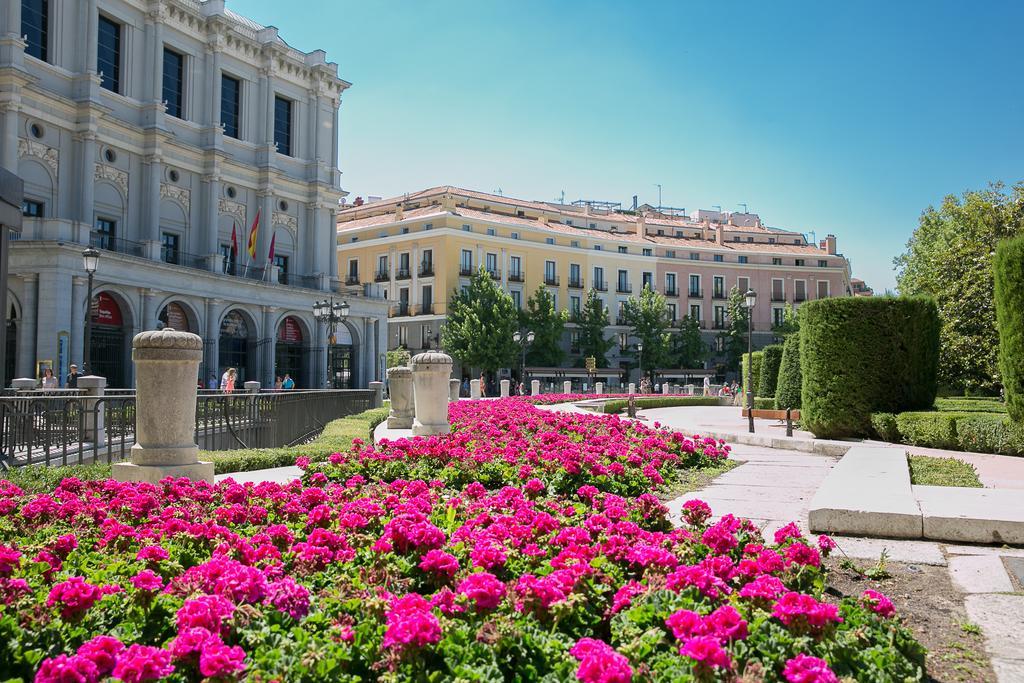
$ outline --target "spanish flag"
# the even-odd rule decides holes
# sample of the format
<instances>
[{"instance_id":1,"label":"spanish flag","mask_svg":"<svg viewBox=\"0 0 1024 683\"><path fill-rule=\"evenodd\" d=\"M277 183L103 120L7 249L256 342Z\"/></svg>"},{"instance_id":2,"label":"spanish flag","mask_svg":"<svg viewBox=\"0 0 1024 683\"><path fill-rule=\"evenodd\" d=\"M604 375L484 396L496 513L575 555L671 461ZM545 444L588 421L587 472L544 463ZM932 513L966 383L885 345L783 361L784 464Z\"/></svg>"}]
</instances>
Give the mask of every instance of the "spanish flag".
<instances>
[{"instance_id":1,"label":"spanish flag","mask_svg":"<svg viewBox=\"0 0 1024 683\"><path fill-rule=\"evenodd\" d=\"M248 251L250 259L254 259L256 255L257 241L260 218L260 209L258 208L255 218L251 226L248 241L247 251Z\"/></svg>"}]
</instances>

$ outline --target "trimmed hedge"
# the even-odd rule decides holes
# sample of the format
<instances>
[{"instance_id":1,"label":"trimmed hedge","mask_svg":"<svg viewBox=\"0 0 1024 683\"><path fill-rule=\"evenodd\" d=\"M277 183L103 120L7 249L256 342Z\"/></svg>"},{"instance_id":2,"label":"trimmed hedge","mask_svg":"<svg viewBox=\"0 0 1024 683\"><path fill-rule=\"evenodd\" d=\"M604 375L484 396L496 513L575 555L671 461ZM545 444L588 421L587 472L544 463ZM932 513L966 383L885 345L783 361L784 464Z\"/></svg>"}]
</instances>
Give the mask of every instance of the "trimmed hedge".
<instances>
[{"instance_id":1,"label":"trimmed hedge","mask_svg":"<svg viewBox=\"0 0 1024 683\"><path fill-rule=\"evenodd\" d=\"M791 334L784 342L775 395L775 405L779 410L788 408L799 409L801 405L802 376L800 365L800 334Z\"/></svg>"},{"instance_id":2,"label":"trimmed hedge","mask_svg":"<svg viewBox=\"0 0 1024 683\"><path fill-rule=\"evenodd\" d=\"M875 413L871 415L872 431L879 440L895 443L901 442L902 438L897 424L896 415L884 412L882 413Z\"/></svg>"},{"instance_id":3,"label":"trimmed hedge","mask_svg":"<svg viewBox=\"0 0 1024 683\"><path fill-rule=\"evenodd\" d=\"M761 371L756 396L774 399L784 347L780 344L767 345L762 350L762 358Z\"/></svg>"},{"instance_id":4,"label":"trimmed hedge","mask_svg":"<svg viewBox=\"0 0 1024 683\"><path fill-rule=\"evenodd\" d=\"M772 397L754 397L754 406L755 410L775 410L775 399Z\"/></svg>"},{"instance_id":5,"label":"trimmed hedge","mask_svg":"<svg viewBox=\"0 0 1024 683\"><path fill-rule=\"evenodd\" d=\"M1016 238L1003 241L997 245L994 266L995 300L999 338L999 367L1009 415L1019 423L1024 421L1024 235Z\"/></svg>"},{"instance_id":6,"label":"trimmed hedge","mask_svg":"<svg viewBox=\"0 0 1024 683\"><path fill-rule=\"evenodd\" d=\"M1017 456L1024 456L1024 426L1004 416L980 413L968 414L957 420L958 441L961 449L969 451Z\"/></svg>"},{"instance_id":7,"label":"trimmed hedge","mask_svg":"<svg viewBox=\"0 0 1024 683\"><path fill-rule=\"evenodd\" d=\"M1004 415L974 412L909 412L896 415L889 413L876 413L871 416L873 432L882 440L894 443L906 443L915 446L1019 456L1024 456L1024 426L1016 423Z\"/></svg>"},{"instance_id":8,"label":"trimmed hedge","mask_svg":"<svg viewBox=\"0 0 1024 683\"><path fill-rule=\"evenodd\" d=\"M755 351L751 354L744 353L741 360L741 368L742 388L743 396L746 397L748 389L748 359L751 359L753 364L752 373L752 383L750 384L754 389L755 396L760 382L760 377L763 355L761 351ZM744 397L744 405L746 400Z\"/></svg>"},{"instance_id":9,"label":"trimmed hedge","mask_svg":"<svg viewBox=\"0 0 1024 683\"><path fill-rule=\"evenodd\" d=\"M956 398L936 398L935 403L935 408L940 411L957 412L996 413L1004 415L1007 413L1006 404L994 398L979 398L960 397Z\"/></svg>"},{"instance_id":10,"label":"trimmed hedge","mask_svg":"<svg viewBox=\"0 0 1024 683\"><path fill-rule=\"evenodd\" d=\"M904 412L896 415L896 424L903 442L911 445L943 449L957 449L959 445L957 434L957 419L965 414L942 412Z\"/></svg>"},{"instance_id":11,"label":"trimmed hedge","mask_svg":"<svg viewBox=\"0 0 1024 683\"><path fill-rule=\"evenodd\" d=\"M388 417L389 408L377 408L335 420L327 424L320 436L309 443L287 448L234 450L228 451L200 451L200 459L214 462L216 475L294 465L298 457L308 457L313 461L325 460L333 453L350 449L354 439L371 440L374 428ZM0 474L0 479L7 479L27 491L34 493L52 491L63 478L74 477L84 480L108 479L111 475L111 466L107 464L89 464L52 467L35 466L15 468Z\"/></svg>"},{"instance_id":12,"label":"trimmed hedge","mask_svg":"<svg viewBox=\"0 0 1024 683\"><path fill-rule=\"evenodd\" d=\"M847 297L811 301L801 307L800 349L802 378L801 419L803 426L819 437L863 436L871 433L871 414L875 412L902 412L931 409L936 396L940 322L934 300L922 297Z\"/></svg>"},{"instance_id":13,"label":"trimmed hedge","mask_svg":"<svg viewBox=\"0 0 1024 683\"><path fill-rule=\"evenodd\" d=\"M720 406L720 399L713 397L663 396L665 397L636 398L635 402L638 409L645 409L684 406ZM628 399L615 399L604 402L603 412L607 414L617 414L627 409Z\"/></svg>"}]
</instances>

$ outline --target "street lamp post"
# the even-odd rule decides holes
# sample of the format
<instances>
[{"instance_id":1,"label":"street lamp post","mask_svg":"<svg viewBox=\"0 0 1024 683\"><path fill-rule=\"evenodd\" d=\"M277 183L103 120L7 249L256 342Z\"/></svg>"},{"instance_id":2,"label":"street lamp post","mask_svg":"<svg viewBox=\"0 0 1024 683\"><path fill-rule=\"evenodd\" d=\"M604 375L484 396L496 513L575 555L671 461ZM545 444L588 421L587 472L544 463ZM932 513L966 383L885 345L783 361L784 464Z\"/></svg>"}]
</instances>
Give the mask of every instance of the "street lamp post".
<instances>
[{"instance_id":1,"label":"street lamp post","mask_svg":"<svg viewBox=\"0 0 1024 683\"><path fill-rule=\"evenodd\" d=\"M90 246L82 252L83 266L88 275L86 311L86 323L84 339L83 360L83 374L92 374L91 361L92 311L92 307L94 283L94 275L97 269L100 252Z\"/></svg>"},{"instance_id":2,"label":"street lamp post","mask_svg":"<svg viewBox=\"0 0 1024 683\"><path fill-rule=\"evenodd\" d=\"M642 360L643 344L642 342L638 342L637 347L639 356L638 361L641 383L645 375L644 374Z\"/></svg>"},{"instance_id":3,"label":"street lamp post","mask_svg":"<svg viewBox=\"0 0 1024 683\"><path fill-rule=\"evenodd\" d=\"M748 331L747 335L748 339L747 374L746 380L747 384L748 430L751 433L755 433L753 412L754 404L753 398L754 394L752 370L753 368L752 359L752 339L753 317L753 310L756 304L756 293L750 288L745 294L745 299L744 304L747 310L748 318Z\"/></svg>"},{"instance_id":4,"label":"street lamp post","mask_svg":"<svg viewBox=\"0 0 1024 683\"><path fill-rule=\"evenodd\" d=\"M514 341L521 346L521 357L520 380L521 382L525 383L525 356L528 346L532 344L535 338L535 334L532 330L525 333L525 335L520 331L516 331L513 336Z\"/></svg>"},{"instance_id":5,"label":"street lamp post","mask_svg":"<svg viewBox=\"0 0 1024 683\"><path fill-rule=\"evenodd\" d=\"M330 371L330 347L334 345L336 340L335 335L336 325L348 317L350 307L347 301L335 301L332 296L329 300L325 299L314 303L313 308L313 312L315 319L322 323L326 323L328 327L328 331L327 348L326 347L328 371Z\"/></svg>"}]
</instances>

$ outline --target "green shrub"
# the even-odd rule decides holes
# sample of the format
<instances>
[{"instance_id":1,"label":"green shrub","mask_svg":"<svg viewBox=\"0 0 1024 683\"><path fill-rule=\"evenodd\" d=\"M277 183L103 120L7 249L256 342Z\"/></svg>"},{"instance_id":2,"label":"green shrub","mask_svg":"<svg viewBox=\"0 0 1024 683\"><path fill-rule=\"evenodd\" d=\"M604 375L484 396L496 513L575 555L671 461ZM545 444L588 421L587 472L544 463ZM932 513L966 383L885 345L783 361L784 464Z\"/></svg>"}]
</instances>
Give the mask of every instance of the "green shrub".
<instances>
[{"instance_id":1,"label":"green shrub","mask_svg":"<svg viewBox=\"0 0 1024 683\"><path fill-rule=\"evenodd\" d=\"M958 413L930 412L904 412L896 415L896 423L903 442L911 445L934 448L955 450L959 448L959 442L957 434L957 421L965 415Z\"/></svg>"},{"instance_id":2,"label":"green shrub","mask_svg":"<svg viewBox=\"0 0 1024 683\"><path fill-rule=\"evenodd\" d=\"M997 399L989 398L971 398L963 397L961 398L936 398L935 403L935 409L940 411L951 412L969 412L1006 414L1007 410L1005 404Z\"/></svg>"},{"instance_id":3,"label":"green shrub","mask_svg":"<svg viewBox=\"0 0 1024 683\"><path fill-rule=\"evenodd\" d=\"M742 391L744 396L747 396L748 386L753 386L756 395L756 390L759 386L762 363L762 351L755 351L751 354L743 354L741 362ZM753 366L752 370L753 380L748 384L748 359L752 360Z\"/></svg>"},{"instance_id":4,"label":"green shrub","mask_svg":"<svg viewBox=\"0 0 1024 683\"><path fill-rule=\"evenodd\" d=\"M901 440L901 435L897 423L896 415L889 413L873 413L871 416L872 432L881 440L898 444Z\"/></svg>"},{"instance_id":5,"label":"green shrub","mask_svg":"<svg viewBox=\"0 0 1024 683\"><path fill-rule=\"evenodd\" d=\"M802 380L801 417L804 426L819 437L863 436L871 432L871 413L922 410L933 407L937 389L936 377L938 360L939 322L937 309L932 299L920 297L850 297L814 300L801 307L800 351Z\"/></svg>"},{"instance_id":6,"label":"green shrub","mask_svg":"<svg viewBox=\"0 0 1024 683\"><path fill-rule=\"evenodd\" d=\"M774 344L762 348L762 357L761 370L756 392L756 396L774 399L784 347L780 344Z\"/></svg>"},{"instance_id":7,"label":"green shrub","mask_svg":"<svg viewBox=\"0 0 1024 683\"><path fill-rule=\"evenodd\" d=\"M974 466L962 460L953 458L912 455L908 457L912 485L944 486L982 488L983 485Z\"/></svg>"},{"instance_id":8,"label":"green shrub","mask_svg":"<svg viewBox=\"0 0 1024 683\"><path fill-rule=\"evenodd\" d=\"M758 410L775 410L775 399L772 397L754 397L754 407Z\"/></svg>"},{"instance_id":9,"label":"green shrub","mask_svg":"<svg viewBox=\"0 0 1024 683\"><path fill-rule=\"evenodd\" d=\"M1024 427L1004 416L980 413L966 414L957 420L957 433L960 450L1018 456L1024 456Z\"/></svg>"},{"instance_id":10,"label":"green shrub","mask_svg":"<svg viewBox=\"0 0 1024 683\"><path fill-rule=\"evenodd\" d=\"M775 404L778 409L794 408L798 410L801 406L801 390L802 376L800 366L800 337L798 333L788 336L783 346L783 352L780 364L775 396Z\"/></svg>"},{"instance_id":11,"label":"green shrub","mask_svg":"<svg viewBox=\"0 0 1024 683\"><path fill-rule=\"evenodd\" d=\"M664 397L636 398L635 402L638 409L646 409L683 406L719 406L721 401L717 398L711 397L665 396ZM628 404L628 399L615 399L604 402L603 412L607 414L616 414L624 411Z\"/></svg>"},{"instance_id":12,"label":"green shrub","mask_svg":"<svg viewBox=\"0 0 1024 683\"><path fill-rule=\"evenodd\" d=\"M1024 235L1016 238L1004 241L997 245L994 266L995 300L999 338L999 367L1006 398L1008 414L1018 423L1024 422Z\"/></svg>"}]
</instances>

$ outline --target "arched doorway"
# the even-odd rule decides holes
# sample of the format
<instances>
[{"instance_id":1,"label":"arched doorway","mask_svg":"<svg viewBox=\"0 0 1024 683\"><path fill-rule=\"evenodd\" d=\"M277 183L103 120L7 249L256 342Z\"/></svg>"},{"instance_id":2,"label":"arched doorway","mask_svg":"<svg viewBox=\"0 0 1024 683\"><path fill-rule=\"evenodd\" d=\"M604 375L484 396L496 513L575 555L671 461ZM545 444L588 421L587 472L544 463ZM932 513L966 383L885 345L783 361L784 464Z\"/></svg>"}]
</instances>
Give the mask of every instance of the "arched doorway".
<instances>
[{"instance_id":1,"label":"arched doorway","mask_svg":"<svg viewBox=\"0 0 1024 683\"><path fill-rule=\"evenodd\" d=\"M177 331L188 332L193 332L189 314L187 310L182 304L176 302L172 302L165 305L159 314L158 319L165 327L170 327Z\"/></svg>"},{"instance_id":2,"label":"arched doorway","mask_svg":"<svg viewBox=\"0 0 1024 683\"><path fill-rule=\"evenodd\" d=\"M310 388L306 370L306 355L308 350L304 343L304 338L302 326L298 319L292 316L286 316L279 325L275 350L275 375L283 378L287 373L294 380L298 388Z\"/></svg>"},{"instance_id":3,"label":"arched doorway","mask_svg":"<svg viewBox=\"0 0 1024 683\"><path fill-rule=\"evenodd\" d=\"M328 341L328 382L330 387L334 389L352 389L354 384L354 347L351 334L346 325L342 322L335 330L334 338Z\"/></svg>"},{"instance_id":4,"label":"arched doorway","mask_svg":"<svg viewBox=\"0 0 1024 683\"><path fill-rule=\"evenodd\" d=\"M125 329L125 322L120 305L113 295L106 292L102 292L94 297L90 312L92 323L90 350L90 367L85 369L88 374L98 375L106 378L108 387L125 387L126 345L129 336Z\"/></svg>"},{"instance_id":5,"label":"arched doorway","mask_svg":"<svg viewBox=\"0 0 1024 683\"><path fill-rule=\"evenodd\" d=\"M250 327L247 318L241 311L233 310L226 314L220 326L219 341L219 354L218 359L221 375L229 366L237 370L236 386L241 387L245 381L256 378L255 370L250 371L249 364L250 352L252 345Z\"/></svg>"}]
</instances>

